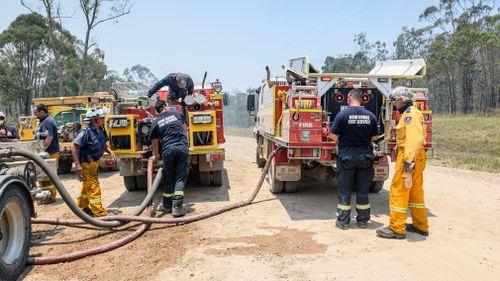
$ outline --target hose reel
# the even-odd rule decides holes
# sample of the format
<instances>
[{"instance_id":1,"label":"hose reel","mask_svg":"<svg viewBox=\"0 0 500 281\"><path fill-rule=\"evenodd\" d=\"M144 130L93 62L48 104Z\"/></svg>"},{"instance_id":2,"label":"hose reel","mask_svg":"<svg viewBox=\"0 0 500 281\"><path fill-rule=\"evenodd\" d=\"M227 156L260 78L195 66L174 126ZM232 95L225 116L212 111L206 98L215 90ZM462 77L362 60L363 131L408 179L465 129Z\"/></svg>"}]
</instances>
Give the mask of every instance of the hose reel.
<instances>
[{"instance_id":1,"label":"hose reel","mask_svg":"<svg viewBox=\"0 0 500 281\"><path fill-rule=\"evenodd\" d=\"M7 163L0 163L0 175L9 175L21 177L27 186L30 190L34 190L36 187L36 182L37 173L35 165L32 161L25 162L25 164L13 167L8 167Z\"/></svg>"}]
</instances>

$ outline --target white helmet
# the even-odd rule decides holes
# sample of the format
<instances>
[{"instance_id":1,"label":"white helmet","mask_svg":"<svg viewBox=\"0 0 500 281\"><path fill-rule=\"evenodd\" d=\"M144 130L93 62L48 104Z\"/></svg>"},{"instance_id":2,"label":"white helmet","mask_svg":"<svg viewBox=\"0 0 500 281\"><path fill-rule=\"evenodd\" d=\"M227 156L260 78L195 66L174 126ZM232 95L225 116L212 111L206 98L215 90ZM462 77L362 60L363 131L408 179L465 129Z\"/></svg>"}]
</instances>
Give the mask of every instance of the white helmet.
<instances>
[{"instance_id":1,"label":"white helmet","mask_svg":"<svg viewBox=\"0 0 500 281\"><path fill-rule=\"evenodd\" d=\"M109 112L109 108L105 107L101 108L96 108L88 109L86 113L86 117L85 117L84 121L89 121L93 119L98 118L105 117Z\"/></svg>"}]
</instances>

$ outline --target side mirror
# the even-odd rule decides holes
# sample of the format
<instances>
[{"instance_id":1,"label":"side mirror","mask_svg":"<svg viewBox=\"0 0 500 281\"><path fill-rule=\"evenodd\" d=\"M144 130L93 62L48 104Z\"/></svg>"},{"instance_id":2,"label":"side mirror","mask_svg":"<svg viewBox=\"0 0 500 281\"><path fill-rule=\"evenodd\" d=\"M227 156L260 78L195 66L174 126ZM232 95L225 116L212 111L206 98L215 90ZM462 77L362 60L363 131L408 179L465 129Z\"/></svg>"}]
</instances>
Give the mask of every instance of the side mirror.
<instances>
[{"instance_id":1,"label":"side mirror","mask_svg":"<svg viewBox=\"0 0 500 281\"><path fill-rule=\"evenodd\" d=\"M228 93L222 93L222 95L223 105L226 106L230 105L230 97Z\"/></svg>"},{"instance_id":2,"label":"side mirror","mask_svg":"<svg viewBox=\"0 0 500 281\"><path fill-rule=\"evenodd\" d=\"M247 111L251 112L255 110L255 96L253 95L248 95L247 98Z\"/></svg>"}]
</instances>

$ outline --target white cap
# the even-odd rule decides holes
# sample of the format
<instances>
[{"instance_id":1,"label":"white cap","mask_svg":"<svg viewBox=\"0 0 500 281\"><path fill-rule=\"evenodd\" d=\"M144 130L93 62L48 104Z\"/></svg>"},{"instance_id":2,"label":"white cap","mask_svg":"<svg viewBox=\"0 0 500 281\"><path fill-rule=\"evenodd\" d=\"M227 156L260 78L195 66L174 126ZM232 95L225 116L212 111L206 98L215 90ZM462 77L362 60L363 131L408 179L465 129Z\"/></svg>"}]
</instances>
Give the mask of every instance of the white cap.
<instances>
[{"instance_id":1,"label":"white cap","mask_svg":"<svg viewBox=\"0 0 500 281\"><path fill-rule=\"evenodd\" d=\"M2 113L0 110L0 117L4 117L5 118L6 117L3 111Z\"/></svg>"}]
</instances>

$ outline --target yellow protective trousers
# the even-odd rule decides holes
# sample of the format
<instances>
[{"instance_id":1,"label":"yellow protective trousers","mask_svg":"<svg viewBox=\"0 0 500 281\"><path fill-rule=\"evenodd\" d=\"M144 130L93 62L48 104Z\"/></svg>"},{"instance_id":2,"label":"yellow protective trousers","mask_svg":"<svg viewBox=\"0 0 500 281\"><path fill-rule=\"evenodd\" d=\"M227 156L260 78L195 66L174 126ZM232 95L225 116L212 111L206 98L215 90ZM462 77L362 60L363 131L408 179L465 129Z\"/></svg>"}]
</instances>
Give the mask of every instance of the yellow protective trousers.
<instances>
[{"instance_id":1,"label":"yellow protective trousers","mask_svg":"<svg viewBox=\"0 0 500 281\"><path fill-rule=\"evenodd\" d=\"M422 231L428 231L429 228L428 223L427 212L424 203L423 178L423 174L426 164L426 153L424 148L420 149L415 160L415 165L412 180L412 188L405 188L404 167L404 147L399 147L398 150L394 177L393 178L390 189L389 201L390 209L390 227L394 232L402 234L406 233L407 210L410 209L414 227Z\"/></svg>"},{"instance_id":2,"label":"yellow protective trousers","mask_svg":"<svg viewBox=\"0 0 500 281\"><path fill-rule=\"evenodd\" d=\"M51 195L50 198L50 199L55 200L57 195L57 190L54 184L49 180L45 180L43 181L39 181L39 185L42 190L49 190ZM56 153L50 154L50 159L59 159L60 155L58 152Z\"/></svg>"},{"instance_id":3,"label":"yellow protective trousers","mask_svg":"<svg viewBox=\"0 0 500 281\"><path fill-rule=\"evenodd\" d=\"M95 217L101 217L107 215L107 210L102 206L101 192L100 185L98 180L99 162L98 160L90 162L82 162L82 173L83 181L81 189L80 194L76 201L79 207L82 209L90 208L90 209Z\"/></svg>"}]
</instances>

